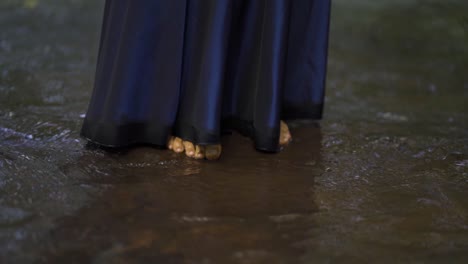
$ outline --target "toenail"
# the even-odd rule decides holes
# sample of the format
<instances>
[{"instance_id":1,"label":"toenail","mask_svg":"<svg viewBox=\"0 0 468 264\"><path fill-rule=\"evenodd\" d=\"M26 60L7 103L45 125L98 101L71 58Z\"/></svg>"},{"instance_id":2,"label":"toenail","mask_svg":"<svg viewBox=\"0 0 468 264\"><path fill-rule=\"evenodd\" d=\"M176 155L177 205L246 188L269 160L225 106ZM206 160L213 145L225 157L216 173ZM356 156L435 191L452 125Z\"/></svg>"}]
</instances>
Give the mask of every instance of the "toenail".
<instances>
[{"instance_id":1,"label":"toenail","mask_svg":"<svg viewBox=\"0 0 468 264\"><path fill-rule=\"evenodd\" d=\"M193 151L189 151L188 153L189 155L193 155L195 153Z\"/></svg>"}]
</instances>

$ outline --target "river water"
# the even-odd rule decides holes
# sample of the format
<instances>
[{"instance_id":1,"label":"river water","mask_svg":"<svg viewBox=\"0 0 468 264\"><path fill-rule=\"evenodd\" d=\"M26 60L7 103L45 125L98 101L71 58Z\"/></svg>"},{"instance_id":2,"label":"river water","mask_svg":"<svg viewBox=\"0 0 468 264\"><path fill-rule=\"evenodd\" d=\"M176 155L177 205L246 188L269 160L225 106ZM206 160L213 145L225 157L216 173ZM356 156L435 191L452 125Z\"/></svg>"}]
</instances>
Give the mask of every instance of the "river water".
<instances>
[{"instance_id":1,"label":"river water","mask_svg":"<svg viewBox=\"0 0 468 264\"><path fill-rule=\"evenodd\" d=\"M111 153L90 147L78 135L91 92L104 1L82 0L1 0L0 5L0 263L336 263L388 262L437 263L468 263L468 2L461 0L338 0L334 1L331 28L329 69L325 116L321 123L291 122L294 142L280 154L257 153L249 140L236 134L224 137L224 156L217 162L195 161L167 151L146 147Z\"/></svg>"}]
</instances>

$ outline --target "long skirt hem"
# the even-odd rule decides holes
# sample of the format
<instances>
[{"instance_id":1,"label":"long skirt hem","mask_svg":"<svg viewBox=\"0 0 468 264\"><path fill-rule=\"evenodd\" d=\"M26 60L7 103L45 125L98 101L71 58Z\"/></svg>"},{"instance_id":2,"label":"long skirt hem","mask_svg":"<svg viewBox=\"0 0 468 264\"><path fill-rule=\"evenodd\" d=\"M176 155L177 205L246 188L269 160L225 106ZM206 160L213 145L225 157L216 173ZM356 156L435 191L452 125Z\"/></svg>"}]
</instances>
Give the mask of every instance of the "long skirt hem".
<instances>
[{"instance_id":1,"label":"long skirt hem","mask_svg":"<svg viewBox=\"0 0 468 264\"><path fill-rule=\"evenodd\" d=\"M303 119L318 119L322 118L327 62L330 0L242 0L236 1L232 0L106 0L94 87L81 135L93 143L108 147L127 147L140 144L148 144L165 147L170 136L176 136L199 145L219 144L223 131L234 130L251 138L256 149L269 152L278 152L279 146L280 120Z\"/></svg>"}]
</instances>

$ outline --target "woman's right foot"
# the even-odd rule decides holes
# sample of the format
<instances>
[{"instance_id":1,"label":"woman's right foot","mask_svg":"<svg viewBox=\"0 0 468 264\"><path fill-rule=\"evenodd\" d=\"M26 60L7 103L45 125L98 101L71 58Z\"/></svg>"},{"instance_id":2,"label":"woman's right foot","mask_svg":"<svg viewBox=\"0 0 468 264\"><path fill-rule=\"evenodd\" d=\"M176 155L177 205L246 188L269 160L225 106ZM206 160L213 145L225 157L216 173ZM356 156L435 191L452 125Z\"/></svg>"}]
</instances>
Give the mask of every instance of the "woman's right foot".
<instances>
[{"instance_id":1,"label":"woman's right foot","mask_svg":"<svg viewBox=\"0 0 468 264\"><path fill-rule=\"evenodd\" d=\"M214 160L219 159L221 154L222 148L220 144L216 145L205 145L207 146L196 145L189 141L185 141L178 137L171 137L168 143L168 149L172 150L177 153L185 152L186 156L197 159L203 159L205 158L209 160Z\"/></svg>"}]
</instances>

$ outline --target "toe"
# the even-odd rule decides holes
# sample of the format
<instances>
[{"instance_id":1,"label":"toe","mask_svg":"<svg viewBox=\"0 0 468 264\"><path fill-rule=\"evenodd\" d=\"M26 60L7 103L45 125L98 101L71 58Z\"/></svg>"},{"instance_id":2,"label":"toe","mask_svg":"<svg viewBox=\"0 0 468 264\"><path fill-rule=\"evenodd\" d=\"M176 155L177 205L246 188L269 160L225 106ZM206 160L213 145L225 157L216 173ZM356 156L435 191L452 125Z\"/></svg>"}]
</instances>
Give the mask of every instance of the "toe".
<instances>
[{"instance_id":1,"label":"toe","mask_svg":"<svg viewBox=\"0 0 468 264\"><path fill-rule=\"evenodd\" d=\"M204 157L205 148L206 147L197 145L195 148L195 153L194 157L197 159L203 159Z\"/></svg>"},{"instance_id":2,"label":"toe","mask_svg":"<svg viewBox=\"0 0 468 264\"><path fill-rule=\"evenodd\" d=\"M171 136L167 144L168 149L171 149L169 150L173 149L173 147L174 137Z\"/></svg>"},{"instance_id":3,"label":"toe","mask_svg":"<svg viewBox=\"0 0 468 264\"><path fill-rule=\"evenodd\" d=\"M219 159L219 158L221 154L221 145L209 145L205 147L205 158L209 160L214 160Z\"/></svg>"},{"instance_id":4,"label":"toe","mask_svg":"<svg viewBox=\"0 0 468 264\"><path fill-rule=\"evenodd\" d=\"M177 137L176 136L173 142L173 150L178 153L180 153L184 151L184 146L182 142L182 139L181 139Z\"/></svg>"},{"instance_id":5,"label":"toe","mask_svg":"<svg viewBox=\"0 0 468 264\"><path fill-rule=\"evenodd\" d=\"M195 154L195 148L193 144L194 143L192 143L188 141L183 141L183 143L186 155L189 157L193 157Z\"/></svg>"}]
</instances>

